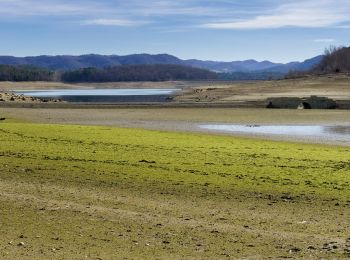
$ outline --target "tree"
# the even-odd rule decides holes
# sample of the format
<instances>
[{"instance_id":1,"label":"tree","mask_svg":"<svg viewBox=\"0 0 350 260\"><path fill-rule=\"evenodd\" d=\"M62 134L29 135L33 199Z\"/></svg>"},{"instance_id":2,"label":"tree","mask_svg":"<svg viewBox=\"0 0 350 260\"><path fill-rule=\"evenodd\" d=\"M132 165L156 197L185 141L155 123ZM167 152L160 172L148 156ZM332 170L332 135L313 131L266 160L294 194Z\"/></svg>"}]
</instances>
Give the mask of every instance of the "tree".
<instances>
[{"instance_id":1,"label":"tree","mask_svg":"<svg viewBox=\"0 0 350 260\"><path fill-rule=\"evenodd\" d=\"M314 72L321 73L333 73L346 72L350 72L350 48L348 47L339 47L331 46L325 50L325 54L324 57L321 62L314 70Z\"/></svg>"}]
</instances>

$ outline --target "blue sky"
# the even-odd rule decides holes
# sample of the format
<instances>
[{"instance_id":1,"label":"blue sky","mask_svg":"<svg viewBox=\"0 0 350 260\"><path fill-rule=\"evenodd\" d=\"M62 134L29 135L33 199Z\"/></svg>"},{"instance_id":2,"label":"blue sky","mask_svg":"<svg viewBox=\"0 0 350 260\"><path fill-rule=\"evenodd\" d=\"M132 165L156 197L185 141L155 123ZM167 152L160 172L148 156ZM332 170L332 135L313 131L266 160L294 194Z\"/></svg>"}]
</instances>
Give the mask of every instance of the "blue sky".
<instances>
[{"instance_id":1,"label":"blue sky","mask_svg":"<svg viewBox=\"0 0 350 260\"><path fill-rule=\"evenodd\" d=\"M331 45L350 45L350 0L219 0L215 1L199 0L101 0L97 1L89 0L0 0L0 55L13 55L17 56L70 54L74 55L91 53L124 55L134 53L169 53L185 59L191 58L226 61L252 59L285 62L310 58L323 52L325 48Z\"/></svg>"}]
</instances>

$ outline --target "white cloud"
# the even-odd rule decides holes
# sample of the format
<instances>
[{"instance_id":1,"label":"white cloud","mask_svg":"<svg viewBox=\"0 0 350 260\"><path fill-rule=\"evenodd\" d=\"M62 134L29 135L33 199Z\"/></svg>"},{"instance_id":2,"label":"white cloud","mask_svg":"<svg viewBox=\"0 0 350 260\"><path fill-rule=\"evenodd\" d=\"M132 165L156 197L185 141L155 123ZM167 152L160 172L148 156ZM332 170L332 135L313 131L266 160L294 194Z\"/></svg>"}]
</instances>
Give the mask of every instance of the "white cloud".
<instances>
[{"instance_id":1,"label":"white cloud","mask_svg":"<svg viewBox=\"0 0 350 260\"><path fill-rule=\"evenodd\" d=\"M92 20L88 20L83 23L85 25L91 25L110 26L118 26L122 27L125 26L136 26L144 24L145 22L134 21L130 20L118 19L94 19Z\"/></svg>"},{"instance_id":2,"label":"white cloud","mask_svg":"<svg viewBox=\"0 0 350 260\"><path fill-rule=\"evenodd\" d=\"M62 17L71 22L80 21L80 24L91 25L120 26L133 26L146 24L152 21L152 23L177 29L187 27L197 28L198 27L216 29L264 29L290 27L315 28L329 27L342 28L347 28L350 21L350 0L256 0L252 1L222 0L211 1L207 0L113 0L16 0L0 0L0 20L13 19L33 17Z\"/></svg>"},{"instance_id":3,"label":"white cloud","mask_svg":"<svg viewBox=\"0 0 350 260\"><path fill-rule=\"evenodd\" d=\"M286 3L279 6L271 11L265 11L264 13L249 19L239 20L236 19L209 23L205 23L200 27L216 29L268 29L288 27L318 28L335 26L350 20L349 14L350 10L350 2L347 0L303 0L305 1L297 0L292 2Z\"/></svg>"},{"instance_id":4,"label":"white cloud","mask_svg":"<svg viewBox=\"0 0 350 260\"><path fill-rule=\"evenodd\" d=\"M83 25L119 26L136 26L146 24L146 22L127 15L123 15L118 8L118 6L111 6L106 2L101 1L83 0L67 1L69 0L48 0L44 1L40 0L0 0L0 20L6 20L7 18L24 20L30 18L38 18L51 19L51 17L59 17L75 23L77 22Z\"/></svg>"},{"instance_id":5,"label":"white cloud","mask_svg":"<svg viewBox=\"0 0 350 260\"><path fill-rule=\"evenodd\" d=\"M343 29L350 29L350 24L342 24L344 25L340 25L336 26L336 28Z\"/></svg>"},{"instance_id":6,"label":"white cloud","mask_svg":"<svg viewBox=\"0 0 350 260\"><path fill-rule=\"evenodd\" d=\"M0 13L2 17L15 16L25 17L32 16L60 16L83 15L97 13L102 10L103 6L90 1L85 3L80 1L75 1L75 3L71 3L74 1L47 0L47 1L21 0L0 0Z\"/></svg>"},{"instance_id":7,"label":"white cloud","mask_svg":"<svg viewBox=\"0 0 350 260\"><path fill-rule=\"evenodd\" d=\"M325 38L321 39L314 39L313 41L317 43L331 43L336 42L336 40L331 38Z\"/></svg>"},{"instance_id":8,"label":"white cloud","mask_svg":"<svg viewBox=\"0 0 350 260\"><path fill-rule=\"evenodd\" d=\"M206 0L202 1L194 0L180 0L176 1L164 0L148 0L150 1L134 0L125 1L123 0L102 0L100 1L94 0L27 0L0 0L0 14L7 15L30 16L59 15L63 16L80 14L81 15L101 13L116 14L127 16L142 16L146 17L153 16L183 15L192 16L212 16L219 15L224 9L219 7L217 8L212 6L208 7L205 5ZM224 0L217 0L219 2Z\"/></svg>"},{"instance_id":9,"label":"white cloud","mask_svg":"<svg viewBox=\"0 0 350 260\"><path fill-rule=\"evenodd\" d=\"M194 17L203 16L217 16L222 15L229 10L221 8L218 5L214 7L212 6L206 6L204 3L200 4L197 3L201 1L195 1L191 0L183 1L179 0L175 1L156 1L134 1L128 2L124 5L130 7L124 9L124 12L135 15L150 16L174 16L178 15L183 16L190 16ZM234 10L230 10L231 14Z\"/></svg>"}]
</instances>

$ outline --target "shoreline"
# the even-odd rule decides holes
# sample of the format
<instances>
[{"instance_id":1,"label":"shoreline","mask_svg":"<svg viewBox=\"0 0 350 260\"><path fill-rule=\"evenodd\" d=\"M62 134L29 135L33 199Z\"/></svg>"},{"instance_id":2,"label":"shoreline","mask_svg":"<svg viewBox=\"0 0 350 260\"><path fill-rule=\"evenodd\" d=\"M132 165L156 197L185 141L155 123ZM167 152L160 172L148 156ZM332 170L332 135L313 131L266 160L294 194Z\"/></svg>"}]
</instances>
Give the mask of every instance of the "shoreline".
<instances>
[{"instance_id":1,"label":"shoreline","mask_svg":"<svg viewBox=\"0 0 350 260\"><path fill-rule=\"evenodd\" d=\"M179 108L165 107L160 108L150 107L141 107L107 108L93 109L77 107L75 109L45 108L6 108L0 107L0 113L1 117L27 122L50 124L89 125L118 127L147 129L164 131L187 132L201 133L213 135L224 135L280 141L327 144L332 145L350 146L350 140L347 142L331 139L315 137L308 137L285 135L244 133L220 132L200 128L199 125L211 124L262 125L318 125L322 126L333 125L350 125L350 110L272 110L233 108L189 108L183 107Z\"/></svg>"},{"instance_id":2,"label":"shoreline","mask_svg":"<svg viewBox=\"0 0 350 260\"><path fill-rule=\"evenodd\" d=\"M283 99L308 98L312 96L334 100L337 104L337 109L350 109L350 77L342 75L325 75L303 78L266 81L177 81L155 82L120 82L98 83L69 84L58 82L0 82L0 92L9 92L19 90L37 90L72 89L76 90L87 89L174 89L182 90L174 95L170 95L169 100L159 100L155 99L143 100L126 100L120 99L121 102L68 103L60 104L32 104L28 105L23 102L16 104L9 102L0 102L0 107L27 107L50 108L123 108L172 107L203 108L207 107L214 108L266 108L271 99Z\"/></svg>"}]
</instances>

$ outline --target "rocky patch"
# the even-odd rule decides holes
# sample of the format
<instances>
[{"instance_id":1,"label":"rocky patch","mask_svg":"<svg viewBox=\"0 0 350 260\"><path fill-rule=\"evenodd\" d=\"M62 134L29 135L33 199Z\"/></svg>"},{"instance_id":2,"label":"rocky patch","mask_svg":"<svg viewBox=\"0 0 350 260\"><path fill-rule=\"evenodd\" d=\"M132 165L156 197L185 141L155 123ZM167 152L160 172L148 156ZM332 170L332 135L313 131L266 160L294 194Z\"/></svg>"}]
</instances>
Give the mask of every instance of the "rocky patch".
<instances>
[{"instance_id":1,"label":"rocky patch","mask_svg":"<svg viewBox=\"0 0 350 260\"><path fill-rule=\"evenodd\" d=\"M18 95L14 93L2 92L0 92L0 103L3 102L7 102L26 103L47 103L47 102L51 103L62 102L61 100L55 99L41 99L33 97L21 95Z\"/></svg>"}]
</instances>

